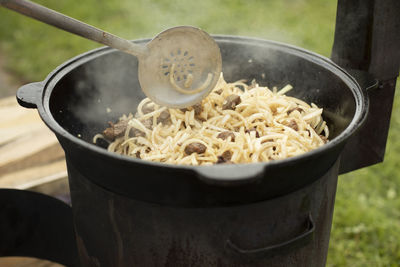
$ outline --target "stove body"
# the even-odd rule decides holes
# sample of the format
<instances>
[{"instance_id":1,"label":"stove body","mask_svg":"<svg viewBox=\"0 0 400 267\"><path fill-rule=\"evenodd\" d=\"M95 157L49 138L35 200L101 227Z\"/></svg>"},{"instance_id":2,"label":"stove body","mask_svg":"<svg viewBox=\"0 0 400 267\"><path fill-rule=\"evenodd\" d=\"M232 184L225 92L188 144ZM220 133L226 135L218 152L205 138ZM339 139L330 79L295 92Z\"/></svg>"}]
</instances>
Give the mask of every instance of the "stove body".
<instances>
[{"instance_id":1,"label":"stove body","mask_svg":"<svg viewBox=\"0 0 400 267\"><path fill-rule=\"evenodd\" d=\"M339 160L322 177L310 185L290 194L270 200L249 204L220 207L194 208L176 207L138 201L113 193L98 186L84 178L74 166L68 165L73 211L74 224L79 254L83 266L233 266L324 266L326 261L336 188Z\"/></svg>"}]
</instances>

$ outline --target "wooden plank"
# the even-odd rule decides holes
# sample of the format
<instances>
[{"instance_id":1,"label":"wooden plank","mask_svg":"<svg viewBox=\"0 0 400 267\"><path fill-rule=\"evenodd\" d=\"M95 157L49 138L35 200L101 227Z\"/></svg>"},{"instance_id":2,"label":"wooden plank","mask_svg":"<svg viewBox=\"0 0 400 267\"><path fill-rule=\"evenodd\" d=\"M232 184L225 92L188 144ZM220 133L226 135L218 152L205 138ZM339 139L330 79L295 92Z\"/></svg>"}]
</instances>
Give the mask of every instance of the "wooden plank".
<instances>
[{"instance_id":1,"label":"wooden plank","mask_svg":"<svg viewBox=\"0 0 400 267\"><path fill-rule=\"evenodd\" d=\"M0 99L0 187L7 187L25 189L25 186L37 184L40 179L61 178L66 176L66 170L64 157L64 153L55 136L47 127L41 119L36 109L27 109L19 106L14 96L9 98Z\"/></svg>"},{"instance_id":2,"label":"wooden plank","mask_svg":"<svg viewBox=\"0 0 400 267\"><path fill-rule=\"evenodd\" d=\"M6 97L8 98L0 99L0 121L1 125L5 125L4 124L14 120L17 118L22 116L26 114L31 114L35 117L35 121L39 118L37 110L27 109L18 106L17 101L15 97Z\"/></svg>"},{"instance_id":3,"label":"wooden plank","mask_svg":"<svg viewBox=\"0 0 400 267\"><path fill-rule=\"evenodd\" d=\"M28 189L43 183L49 182L53 180L62 179L67 177L66 166L65 161L66 160L62 159L57 161L42 165L32 167L9 173L0 177L0 187L6 188L23 189Z\"/></svg>"},{"instance_id":4,"label":"wooden plank","mask_svg":"<svg viewBox=\"0 0 400 267\"><path fill-rule=\"evenodd\" d=\"M36 124L38 123L29 123L26 125L24 125L12 127L1 127L0 130L0 146L3 146L15 140L19 139L28 133L32 131L36 131L43 128L41 127L43 126Z\"/></svg>"},{"instance_id":5,"label":"wooden plank","mask_svg":"<svg viewBox=\"0 0 400 267\"><path fill-rule=\"evenodd\" d=\"M3 257L5 258L0 258L0 266L5 267L62 267L63 265L44 260L36 259L37 258L19 257Z\"/></svg>"},{"instance_id":6,"label":"wooden plank","mask_svg":"<svg viewBox=\"0 0 400 267\"><path fill-rule=\"evenodd\" d=\"M4 145L0 149L0 177L8 173L53 161L64 157L64 153L53 134L46 129L42 129L30 132L21 137L11 141Z\"/></svg>"},{"instance_id":7,"label":"wooden plank","mask_svg":"<svg viewBox=\"0 0 400 267\"><path fill-rule=\"evenodd\" d=\"M42 122L36 110L31 110L20 107L17 103L15 97L7 97L9 98L0 99L0 146L4 145L5 143L17 138L22 135L32 130L43 128L43 125L39 122Z\"/></svg>"}]
</instances>

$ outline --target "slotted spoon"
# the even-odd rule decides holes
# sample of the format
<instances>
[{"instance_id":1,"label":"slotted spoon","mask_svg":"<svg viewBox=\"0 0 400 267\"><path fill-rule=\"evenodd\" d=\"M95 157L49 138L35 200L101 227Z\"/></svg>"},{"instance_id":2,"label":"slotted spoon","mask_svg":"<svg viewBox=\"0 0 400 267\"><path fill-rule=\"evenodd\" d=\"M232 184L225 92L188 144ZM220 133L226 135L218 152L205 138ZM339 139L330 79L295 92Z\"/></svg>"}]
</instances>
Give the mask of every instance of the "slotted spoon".
<instances>
[{"instance_id":1,"label":"slotted spoon","mask_svg":"<svg viewBox=\"0 0 400 267\"><path fill-rule=\"evenodd\" d=\"M195 104L207 95L215 86L221 73L222 63L219 47L207 33L197 28L189 26L181 26L168 29L160 33L145 46L139 45L52 10L32 2L24 0L0 0L0 5L17 12L69 32L136 56L139 62L138 76L141 87L144 93L157 104L173 108L184 108Z\"/></svg>"}]
</instances>

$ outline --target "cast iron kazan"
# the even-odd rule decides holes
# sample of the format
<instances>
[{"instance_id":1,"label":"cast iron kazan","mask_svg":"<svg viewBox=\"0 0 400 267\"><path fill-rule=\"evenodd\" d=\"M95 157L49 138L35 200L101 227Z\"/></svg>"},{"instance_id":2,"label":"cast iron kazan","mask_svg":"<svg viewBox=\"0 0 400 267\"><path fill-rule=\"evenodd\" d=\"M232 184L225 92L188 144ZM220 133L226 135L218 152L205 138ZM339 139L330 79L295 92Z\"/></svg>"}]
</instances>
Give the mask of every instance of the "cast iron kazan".
<instances>
[{"instance_id":1,"label":"cast iron kazan","mask_svg":"<svg viewBox=\"0 0 400 267\"><path fill-rule=\"evenodd\" d=\"M290 83L295 88L289 94L324 108L323 115L330 127L330 142L311 152L284 160L255 164L220 165L204 167L170 165L150 162L110 153L92 143L93 136L105 129L107 121L114 121L124 113L134 112L139 101L144 98L139 86L137 74L137 59L108 48L97 49L76 57L57 68L43 82L26 85L18 90L17 99L22 106L38 109L43 120L56 135L65 151L71 190L73 220L66 216L74 224L60 239L72 239L74 229L81 265L86 266L282 266L321 266L325 264L338 174L338 158L348 138L361 126L367 115L368 101L364 89L346 72L328 59L296 47L264 40L241 37L214 36L222 52L224 77L228 81L256 79L261 85L282 87ZM46 244L48 252L39 255L69 265L79 265L72 251L61 257L52 252L60 247Z\"/></svg>"},{"instance_id":2,"label":"cast iron kazan","mask_svg":"<svg viewBox=\"0 0 400 267\"><path fill-rule=\"evenodd\" d=\"M19 89L17 96L19 103L26 107L36 107L45 123L54 131L66 152L67 161L75 166L91 181L114 192L139 200L178 206L209 206L248 203L269 199L283 195L303 187L319 178L337 159L345 142L363 122L367 115L368 100L363 91L353 78L329 60L320 56L291 46L253 39L236 37L216 36L223 58L224 65L223 73L227 81L238 79L256 80L262 85L282 87L290 83L295 88L289 94L324 108L324 116L330 128L330 142L322 147L303 155L284 160L266 163L252 164L220 165L200 167L160 164L110 153L92 143L93 136L105 129L108 121L116 121L121 114L134 112L138 103L144 96L140 89L137 77L137 62L133 57L105 48L90 52L71 60L57 69L43 82L27 85ZM146 179L138 178L144 174ZM148 193L150 187L154 194Z\"/></svg>"}]
</instances>

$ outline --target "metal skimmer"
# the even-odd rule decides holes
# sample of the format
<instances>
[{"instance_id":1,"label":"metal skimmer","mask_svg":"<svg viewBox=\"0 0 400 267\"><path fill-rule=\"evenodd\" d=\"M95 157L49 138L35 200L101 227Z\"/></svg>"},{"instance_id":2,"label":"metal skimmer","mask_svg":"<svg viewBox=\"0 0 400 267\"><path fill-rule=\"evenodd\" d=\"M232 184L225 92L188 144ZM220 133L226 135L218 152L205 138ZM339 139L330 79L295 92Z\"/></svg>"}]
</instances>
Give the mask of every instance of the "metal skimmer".
<instances>
[{"instance_id":1,"label":"metal skimmer","mask_svg":"<svg viewBox=\"0 0 400 267\"><path fill-rule=\"evenodd\" d=\"M217 82L221 73L222 63L219 47L207 33L197 28L189 26L181 26L168 29L160 33L150 42L144 46L136 44L119 37L37 4L24 0L0 0L0 5L20 13L69 32L136 56L139 61L139 79L143 92L152 100L158 104L174 108L183 108L197 103L213 89Z\"/></svg>"}]
</instances>

